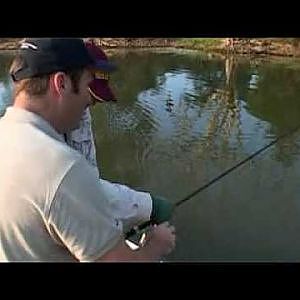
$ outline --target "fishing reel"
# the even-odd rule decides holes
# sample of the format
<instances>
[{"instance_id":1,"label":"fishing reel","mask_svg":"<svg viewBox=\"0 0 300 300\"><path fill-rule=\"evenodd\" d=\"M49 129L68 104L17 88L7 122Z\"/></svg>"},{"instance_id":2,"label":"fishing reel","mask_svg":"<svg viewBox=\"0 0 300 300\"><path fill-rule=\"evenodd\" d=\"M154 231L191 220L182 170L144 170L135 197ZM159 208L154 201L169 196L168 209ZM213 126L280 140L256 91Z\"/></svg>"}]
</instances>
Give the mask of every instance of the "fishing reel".
<instances>
[{"instance_id":1,"label":"fishing reel","mask_svg":"<svg viewBox=\"0 0 300 300\"><path fill-rule=\"evenodd\" d=\"M140 230L137 229L135 233L129 237L126 238L125 241L128 246L133 250L137 250L144 246L146 241L146 229Z\"/></svg>"}]
</instances>

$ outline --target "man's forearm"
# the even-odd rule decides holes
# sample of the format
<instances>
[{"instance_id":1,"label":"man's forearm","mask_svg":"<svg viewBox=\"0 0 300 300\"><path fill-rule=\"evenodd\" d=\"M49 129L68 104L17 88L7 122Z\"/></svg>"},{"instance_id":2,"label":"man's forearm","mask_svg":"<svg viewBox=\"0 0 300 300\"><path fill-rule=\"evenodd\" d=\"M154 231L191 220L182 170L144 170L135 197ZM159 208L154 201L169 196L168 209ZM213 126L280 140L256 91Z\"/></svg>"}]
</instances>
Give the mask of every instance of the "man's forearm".
<instances>
[{"instance_id":1,"label":"man's forearm","mask_svg":"<svg viewBox=\"0 0 300 300\"><path fill-rule=\"evenodd\" d=\"M113 183L103 179L100 179L100 182L109 195L109 199L110 203L114 209L115 214L118 218L122 220L125 232L127 231L136 225L142 222L149 221L152 210L152 199L149 193L137 191L128 187L128 186L116 183Z\"/></svg>"}]
</instances>

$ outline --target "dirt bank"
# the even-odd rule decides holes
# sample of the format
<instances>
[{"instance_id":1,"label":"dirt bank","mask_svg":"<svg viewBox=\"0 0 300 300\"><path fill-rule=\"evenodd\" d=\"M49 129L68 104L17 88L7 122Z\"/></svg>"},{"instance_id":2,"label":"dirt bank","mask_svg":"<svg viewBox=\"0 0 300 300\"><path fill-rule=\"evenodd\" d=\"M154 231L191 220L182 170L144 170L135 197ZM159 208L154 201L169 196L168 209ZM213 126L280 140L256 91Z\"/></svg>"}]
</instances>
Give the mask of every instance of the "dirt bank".
<instances>
[{"instance_id":1,"label":"dirt bank","mask_svg":"<svg viewBox=\"0 0 300 300\"><path fill-rule=\"evenodd\" d=\"M98 44L104 48L130 48L151 47L174 47L176 39L152 38L93 38L96 44ZM0 38L0 50L16 50L18 47L18 43L23 39L13 38Z\"/></svg>"},{"instance_id":2,"label":"dirt bank","mask_svg":"<svg viewBox=\"0 0 300 300\"><path fill-rule=\"evenodd\" d=\"M275 38L249 39L243 38L195 38L193 39L189 38L185 39L177 38L93 38L96 44L108 49L113 48L132 48L167 47L193 49L210 52L221 53L223 54L232 53L248 55L265 55L288 56L300 57L300 39L294 38L283 38L285 39ZM14 50L18 48L18 44L21 39L15 38L0 38L0 50Z\"/></svg>"}]
</instances>

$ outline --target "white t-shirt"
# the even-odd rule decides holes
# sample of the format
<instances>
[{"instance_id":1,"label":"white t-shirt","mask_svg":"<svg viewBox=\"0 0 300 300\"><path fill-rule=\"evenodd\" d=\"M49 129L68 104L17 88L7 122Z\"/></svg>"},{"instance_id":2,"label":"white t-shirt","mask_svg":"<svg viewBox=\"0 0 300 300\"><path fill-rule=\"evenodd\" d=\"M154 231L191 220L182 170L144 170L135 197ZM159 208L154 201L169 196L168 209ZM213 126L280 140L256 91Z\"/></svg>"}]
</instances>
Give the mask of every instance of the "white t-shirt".
<instances>
[{"instance_id":1,"label":"white t-shirt","mask_svg":"<svg viewBox=\"0 0 300 300\"><path fill-rule=\"evenodd\" d=\"M9 107L4 115L0 120L0 261L72 261L76 260L85 261L93 261L115 246L121 238L123 231L122 222L115 213L114 203L110 201L111 195L107 184L100 182L95 173L83 156L65 144L60 135L43 119L35 114L19 108Z\"/></svg>"},{"instance_id":2,"label":"white t-shirt","mask_svg":"<svg viewBox=\"0 0 300 300\"><path fill-rule=\"evenodd\" d=\"M96 154L96 150L92 128L91 119L89 108L87 108L84 112L80 120L78 129L76 129L65 135L64 138L69 146L76 150L84 156L90 164L92 166L95 168L95 172L97 172L99 178L100 172L97 163Z\"/></svg>"}]
</instances>

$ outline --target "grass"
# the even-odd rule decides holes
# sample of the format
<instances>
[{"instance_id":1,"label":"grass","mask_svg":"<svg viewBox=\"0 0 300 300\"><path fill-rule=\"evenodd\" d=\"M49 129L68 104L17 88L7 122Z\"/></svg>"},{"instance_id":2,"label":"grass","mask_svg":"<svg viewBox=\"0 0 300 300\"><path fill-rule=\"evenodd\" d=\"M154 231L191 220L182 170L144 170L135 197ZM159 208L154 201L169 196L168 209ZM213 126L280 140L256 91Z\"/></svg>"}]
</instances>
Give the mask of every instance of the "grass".
<instances>
[{"instance_id":1,"label":"grass","mask_svg":"<svg viewBox=\"0 0 300 300\"><path fill-rule=\"evenodd\" d=\"M181 38L176 41L176 45L180 47L187 47L195 49L200 49L205 50L220 47L224 40L225 39L219 38Z\"/></svg>"}]
</instances>

